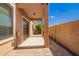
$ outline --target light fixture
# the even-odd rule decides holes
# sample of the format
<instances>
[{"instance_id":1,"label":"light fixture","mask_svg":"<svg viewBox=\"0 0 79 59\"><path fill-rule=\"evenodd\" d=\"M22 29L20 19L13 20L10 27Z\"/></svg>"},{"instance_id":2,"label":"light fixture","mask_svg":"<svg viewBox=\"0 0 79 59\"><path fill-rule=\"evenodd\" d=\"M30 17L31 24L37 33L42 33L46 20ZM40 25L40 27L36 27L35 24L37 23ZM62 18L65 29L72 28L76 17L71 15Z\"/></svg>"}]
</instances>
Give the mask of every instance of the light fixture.
<instances>
[{"instance_id":1,"label":"light fixture","mask_svg":"<svg viewBox=\"0 0 79 59\"><path fill-rule=\"evenodd\" d=\"M36 13L33 13L33 15L36 15Z\"/></svg>"}]
</instances>

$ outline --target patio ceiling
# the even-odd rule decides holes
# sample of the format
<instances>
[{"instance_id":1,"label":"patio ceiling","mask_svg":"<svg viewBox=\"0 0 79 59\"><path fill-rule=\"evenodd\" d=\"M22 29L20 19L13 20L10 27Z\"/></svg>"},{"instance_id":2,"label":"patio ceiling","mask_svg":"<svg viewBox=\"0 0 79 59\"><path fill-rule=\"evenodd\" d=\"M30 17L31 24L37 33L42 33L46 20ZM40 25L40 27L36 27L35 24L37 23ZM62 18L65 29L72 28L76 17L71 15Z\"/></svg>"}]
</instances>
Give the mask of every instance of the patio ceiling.
<instances>
[{"instance_id":1,"label":"patio ceiling","mask_svg":"<svg viewBox=\"0 0 79 59\"><path fill-rule=\"evenodd\" d=\"M16 6L20 11L20 12L31 20L42 20L43 16L43 10L44 12L43 4L41 3L17 3Z\"/></svg>"}]
</instances>

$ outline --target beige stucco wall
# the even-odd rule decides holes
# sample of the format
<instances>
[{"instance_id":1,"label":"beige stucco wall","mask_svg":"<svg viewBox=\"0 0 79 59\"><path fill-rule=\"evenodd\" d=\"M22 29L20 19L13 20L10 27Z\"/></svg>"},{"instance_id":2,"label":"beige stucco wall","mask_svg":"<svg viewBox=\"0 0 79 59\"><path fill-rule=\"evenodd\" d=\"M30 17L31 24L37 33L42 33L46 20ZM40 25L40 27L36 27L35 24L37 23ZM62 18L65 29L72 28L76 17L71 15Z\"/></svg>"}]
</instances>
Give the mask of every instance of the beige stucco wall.
<instances>
[{"instance_id":1,"label":"beige stucco wall","mask_svg":"<svg viewBox=\"0 0 79 59\"><path fill-rule=\"evenodd\" d=\"M53 27L49 27L49 34L51 37L55 37L56 41L57 41L69 49L75 53L79 55L79 21L76 21L72 22L59 25Z\"/></svg>"},{"instance_id":2,"label":"beige stucco wall","mask_svg":"<svg viewBox=\"0 0 79 59\"><path fill-rule=\"evenodd\" d=\"M29 25L29 36L32 36L33 32L32 26L33 24L34 23L25 17L24 16L20 11L20 10L16 8L16 30L15 30L17 33L16 37L16 41L17 45L21 44L24 40L23 31L23 26L22 21L23 23L23 18L25 18L29 23L28 27Z\"/></svg>"},{"instance_id":3,"label":"beige stucco wall","mask_svg":"<svg viewBox=\"0 0 79 59\"><path fill-rule=\"evenodd\" d=\"M20 44L23 40L23 25L22 24L23 18L19 10L17 8L16 10L16 34L17 32L16 38L17 44Z\"/></svg>"},{"instance_id":4,"label":"beige stucco wall","mask_svg":"<svg viewBox=\"0 0 79 59\"><path fill-rule=\"evenodd\" d=\"M29 36L32 36L33 34L33 28L32 25L33 27L33 22L31 21L29 21Z\"/></svg>"},{"instance_id":5,"label":"beige stucco wall","mask_svg":"<svg viewBox=\"0 0 79 59\"><path fill-rule=\"evenodd\" d=\"M5 55L13 49L14 47L12 43L15 41L12 40L4 44L0 45L0 56Z\"/></svg>"},{"instance_id":6,"label":"beige stucco wall","mask_svg":"<svg viewBox=\"0 0 79 59\"><path fill-rule=\"evenodd\" d=\"M43 17L44 21L44 44L47 49L49 47L49 43L48 30L48 5L46 4L44 4L44 19Z\"/></svg>"}]
</instances>

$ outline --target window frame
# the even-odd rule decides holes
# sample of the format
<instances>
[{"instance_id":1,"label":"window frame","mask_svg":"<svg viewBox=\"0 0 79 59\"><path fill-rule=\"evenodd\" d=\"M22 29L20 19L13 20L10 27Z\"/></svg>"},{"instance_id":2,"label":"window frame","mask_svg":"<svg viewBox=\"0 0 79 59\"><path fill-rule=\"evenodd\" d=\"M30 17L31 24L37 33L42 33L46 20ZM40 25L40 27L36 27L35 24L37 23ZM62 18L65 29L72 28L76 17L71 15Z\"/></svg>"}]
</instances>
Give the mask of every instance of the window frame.
<instances>
[{"instance_id":1,"label":"window frame","mask_svg":"<svg viewBox=\"0 0 79 59\"><path fill-rule=\"evenodd\" d=\"M14 7L9 3L2 3L8 6L7 7L11 8L11 13L12 19L11 19L12 31L12 35L11 33L12 36L4 39L0 41L0 45L1 45L13 40L14 38Z\"/></svg>"}]
</instances>

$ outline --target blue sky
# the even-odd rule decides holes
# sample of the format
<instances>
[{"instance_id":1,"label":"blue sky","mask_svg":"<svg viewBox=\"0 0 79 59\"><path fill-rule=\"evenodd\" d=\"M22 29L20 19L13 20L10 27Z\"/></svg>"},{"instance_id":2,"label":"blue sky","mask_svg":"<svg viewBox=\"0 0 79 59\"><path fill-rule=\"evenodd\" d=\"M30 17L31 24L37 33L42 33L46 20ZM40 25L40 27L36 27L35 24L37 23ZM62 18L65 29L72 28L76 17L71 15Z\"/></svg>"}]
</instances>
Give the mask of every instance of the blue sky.
<instances>
[{"instance_id":1,"label":"blue sky","mask_svg":"<svg viewBox=\"0 0 79 59\"><path fill-rule=\"evenodd\" d=\"M74 20L79 20L79 4L77 3L49 3L48 12L49 18L48 19L49 23L48 21L50 27L51 26L52 26L65 23L67 22L76 21Z\"/></svg>"}]
</instances>

